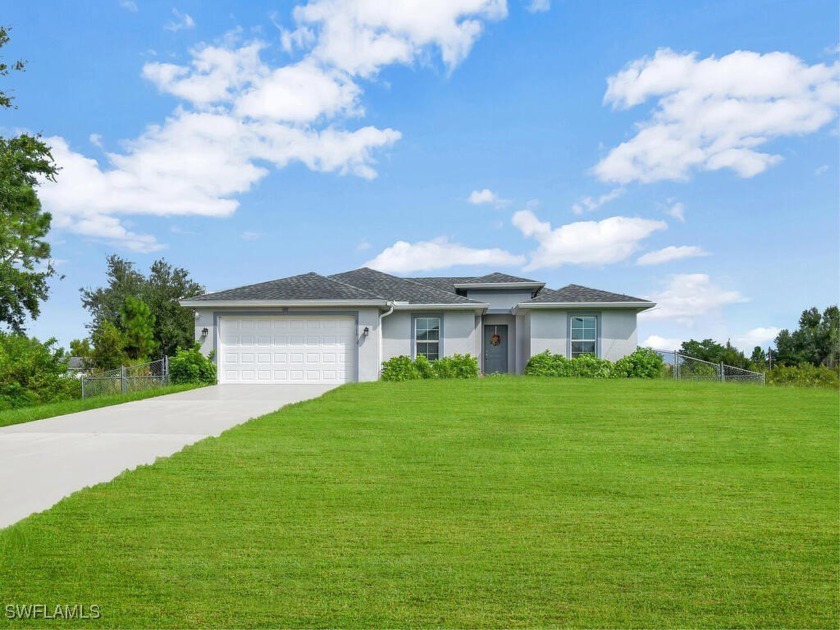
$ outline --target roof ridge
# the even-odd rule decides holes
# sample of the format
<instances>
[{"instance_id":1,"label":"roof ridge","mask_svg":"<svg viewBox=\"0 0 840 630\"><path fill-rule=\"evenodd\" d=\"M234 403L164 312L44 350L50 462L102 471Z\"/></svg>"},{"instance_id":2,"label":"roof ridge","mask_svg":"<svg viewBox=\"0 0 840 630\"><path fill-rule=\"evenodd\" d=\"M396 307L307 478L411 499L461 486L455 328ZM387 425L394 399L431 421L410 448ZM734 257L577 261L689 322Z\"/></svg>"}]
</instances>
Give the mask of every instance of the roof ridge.
<instances>
[{"instance_id":1,"label":"roof ridge","mask_svg":"<svg viewBox=\"0 0 840 630\"><path fill-rule=\"evenodd\" d=\"M462 300L460 303L467 303L482 304L482 303L472 299L454 294L430 285L421 283L409 278L397 276L375 269L364 266L362 267L335 275L341 275L351 273L358 271L366 271L387 276L398 281L405 282L422 288L427 291L430 291L434 294L444 296L446 300L451 300L454 295ZM356 286L346 283L350 286Z\"/></svg>"},{"instance_id":2,"label":"roof ridge","mask_svg":"<svg viewBox=\"0 0 840 630\"><path fill-rule=\"evenodd\" d=\"M323 277L313 271L303 273L281 278L276 278L271 280L245 285L234 286L202 294L188 299L192 299L226 292L238 289L256 287L267 285L283 280L305 276L312 275Z\"/></svg>"},{"instance_id":3,"label":"roof ridge","mask_svg":"<svg viewBox=\"0 0 840 630\"><path fill-rule=\"evenodd\" d=\"M332 274L331 276L322 276L327 280L358 290L360 290L375 296L380 299L387 300L389 299L362 287L359 287L335 278L332 276L340 274Z\"/></svg>"}]
</instances>

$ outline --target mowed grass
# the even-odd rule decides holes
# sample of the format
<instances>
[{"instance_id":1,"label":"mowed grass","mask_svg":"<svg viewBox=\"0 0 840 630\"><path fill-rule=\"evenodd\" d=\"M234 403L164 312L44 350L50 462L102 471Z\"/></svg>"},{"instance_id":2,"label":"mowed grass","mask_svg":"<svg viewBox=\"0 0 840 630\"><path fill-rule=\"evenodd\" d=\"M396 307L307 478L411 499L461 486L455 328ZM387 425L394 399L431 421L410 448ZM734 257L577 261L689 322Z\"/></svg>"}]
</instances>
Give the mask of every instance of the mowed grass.
<instances>
[{"instance_id":1,"label":"mowed grass","mask_svg":"<svg viewBox=\"0 0 840 630\"><path fill-rule=\"evenodd\" d=\"M194 389L196 385L171 385L122 395L102 396L64 401L60 402L0 411L0 427L24 423L47 418L109 406Z\"/></svg>"},{"instance_id":2,"label":"mowed grass","mask_svg":"<svg viewBox=\"0 0 840 630\"><path fill-rule=\"evenodd\" d=\"M488 378L471 381L354 384L248 423L159 462L68 498L52 509L0 532L0 604L100 604L103 617L83 625L115 627L392 627L425 626L465 627L538 626L621 627L838 627L838 430L838 392L722 384Z\"/></svg>"}]
</instances>

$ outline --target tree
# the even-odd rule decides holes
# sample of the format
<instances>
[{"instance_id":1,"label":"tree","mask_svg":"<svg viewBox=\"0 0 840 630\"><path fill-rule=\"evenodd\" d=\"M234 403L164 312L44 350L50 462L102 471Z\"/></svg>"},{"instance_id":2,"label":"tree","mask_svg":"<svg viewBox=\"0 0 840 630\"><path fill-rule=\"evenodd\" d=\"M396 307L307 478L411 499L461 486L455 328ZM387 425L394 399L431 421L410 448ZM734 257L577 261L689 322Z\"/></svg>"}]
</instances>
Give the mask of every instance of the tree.
<instances>
[{"instance_id":1,"label":"tree","mask_svg":"<svg viewBox=\"0 0 840 630\"><path fill-rule=\"evenodd\" d=\"M813 307L802 312L799 321L799 328L792 332L786 329L782 330L775 339L777 353L775 357L780 364L792 366L807 363L815 366L824 365L836 368L840 363L840 310L835 304L825 309L821 315L818 309Z\"/></svg>"},{"instance_id":2,"label":"tree","mask_svg":"<svg viewBox=\"0 0 840 630\"><path fill-rule=\"evenodd\" d=\"M137 270L132 262L111 254L107 259L107 286L94 289L88 288L81 289L82 304L91 313L92 321L89 327L94 331L105 321L111 322L121 330L126 330L121 314L127 297L138 297L147 304L154 318L153 327L153 337L160 355L172 356L180 348L191 348L194 342L194 318L191 311L180 306L179 299L204 293L204 287L191 279L188 271L182 268L174 268L163 259L154 262L147 277Z\"/></svg>"},{"instance_id":3,"label":"tree","mask_svg":"<svg viewBox=\"0 0 840 630\"><path fill-rule=\"evenodd\" d=\"M70 349L69 356L81 359L84 367L87 368L93 366L93 361L92 356L94 352L89 339L75 339L70 342L69 347Z\"/></svg>"},{"instance_id":4,"label":"tree","mask_svg":"<svg viewBox=\"0 0 840 630\"><path fill-rule=\"evenodd\" d=\"M749 368L749 362L745 356L741 351L734 347L727 341L726 346L718 343L711 339L705 339L701 341L691 340L683 342L679 353L695 358L715 363L723 363L732 366L747 369Z\"/></svg>"},{"instance_id":5,"label":"tree","mask_svg":"<svg viewBox=\"0 0 840 630\"><path fill-rule=\"evenodd\" d=\"M135 360L147 360L157 346L154 337L154 326L155 318L148 305L139 298L128 296L125 301L121 313L121 319L123 330L124 351L129 358Z\"/></svg>"},{"instance_id":6,"label":"tree","mask_svg":"<svg viewBox=\"0 0 840 630\"><path fill-rule=\"evenodd\" d=\"M37 136L22 134L12 138L0 138L0 321L16 332L22 331L27 317L36 318L40 313L40 303L47 299L49 289L48 279L57 274L50 261L50 245L45 239L51 225L51 215L43 211L35 190L42 179L54 180L57 171L48 146ZM0 76L7 76L11 70L22 71L26 63L18 60L9 65L0 58ZM0 90L0 109L14 108L13 97ZM0 49L9 42L8 29L0 26Z\"/></svg>"},{"instance_id":7,"label":"tree","mask_svg":"<svg viewBox=\"0 0 840 630\"><path fill-rule=\"evenodd\" d=\"M755 346L751 356L750 361L755 369L760 371L765 369L767 365L767 356L764 350L759 346Z\"/></svg>"},{"instance_id":8,"label":"tree","mask_svg":"<svg viewBox=\"0 0 840 630\"><path fill-rule=\"evenodd\" d=\"M104 321L93 331L92 338L93 347L92 358L96 367L103 370L111 370L119 368L126 363L125 344L121 331L112 323L108 321Z\"/></svg>"}]
</instances>

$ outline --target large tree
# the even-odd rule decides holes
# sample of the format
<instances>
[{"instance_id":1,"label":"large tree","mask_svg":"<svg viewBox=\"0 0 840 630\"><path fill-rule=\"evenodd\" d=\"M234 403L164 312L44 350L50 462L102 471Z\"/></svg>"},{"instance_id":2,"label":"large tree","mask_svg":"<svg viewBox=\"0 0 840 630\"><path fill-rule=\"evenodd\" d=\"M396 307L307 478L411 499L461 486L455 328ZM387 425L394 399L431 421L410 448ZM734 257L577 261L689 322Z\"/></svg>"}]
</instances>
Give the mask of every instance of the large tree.
<instances>
[{"instance_id":1,"label":"large tree","mask_svg":"<svg viewBox=\"0 0 840 630\"><path fill-rule=\"evenodd\" d=\"M124 307L128 298L138 298L148 305L153 321L153 339L159 356L172 356L179 348L191 347L194 342L194 318L191 311L180 306L178 302L182 298L195 296L204 292L203 286L193 280L186 269L174 267L162 259L153 263L147 276L137 270L134 263L111 254L107 259L107 287L81 289L82 303L91 314L92 320L89 326L91 330L96 330L107 321L123 332L128 329L124 316Z\"/></svg>"},{"instance_id":2,"label":"large tree","mask_svg":"<svg viewBox=\"0 0 840 630\"><path fill-rule=\"evenodd\" d=\"M705 339L701 341L691 340L683 342L680 351L683 354L695 358L716 363L722 362L727 365L748 369L750 368L750 362L741 351L731 345L728 341L725 345L718 343L711 339Z\"/></svg>"},{"instance_id":3,"label":"large tree","mask_svg":"<svg viewBox=\"0 0 840 630\"><path fill-rule=\"evenodd\" d=\"M50 244L45 240L51 224L51 215L43 210L35 190L41 181L54 179L57 171L48 146L37 136L22 134L11 138L0 137L0 322L17 332L22 331L27 317L36 318L40 313L40 303L48 298L48 279L57 273L50 262ZM0 77L7 76L11 70L23 71L25 62L17 61L7 64L0 55ZM0 109L14 108L13 97L0 89ZM8 29L0 26L0 49L9 42Z\"/></svg>"},{"instance_id":4,"label":"large tree","mask_svg":"<svg viewBox=\"0 0 840 630\"><path fill-rule=\"evenodd\" d=\"M807 363L817 366L822 365L833 367L840 365L840 309L835 304L825 309L822 314L817 308L811 308L802 312L799 321L799 328L792 332L787 329L782 330L775 340L777 351L774 355L775 360L784 365L795 365Z\"/></svg>"}]
</instances>

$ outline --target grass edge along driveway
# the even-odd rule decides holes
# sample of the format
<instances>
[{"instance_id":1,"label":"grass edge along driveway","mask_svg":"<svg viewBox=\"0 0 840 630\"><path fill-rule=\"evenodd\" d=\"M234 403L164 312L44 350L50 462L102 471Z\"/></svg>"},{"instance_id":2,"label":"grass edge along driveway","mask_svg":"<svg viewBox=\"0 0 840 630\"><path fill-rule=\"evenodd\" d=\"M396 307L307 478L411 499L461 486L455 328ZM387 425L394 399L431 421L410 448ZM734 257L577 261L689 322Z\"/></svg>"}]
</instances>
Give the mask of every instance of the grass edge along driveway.
<instances>
[{"instance_id":1,"label":"grass edge along driveway","mask_svg":"<svg viewBox=\"0 0 840 630\"><path fill-rule=\"evenodd\" d=\"M316 400L294 405L203 441L171 457L76 494L51 509L0 532L0 604L99 604L103 617L86 625L149 627L573 626L579 627L838 627L838 392L693 383L496 378L465 382L374 383L345 386ZM15 627L44 623L9 621Z\"/></svg>"},{"instance_id":2,"label":"grass edge along driveway","mask_svg":"<svg viewBox=\"0 0 840 630\"><path fill-rule=\"evenodd\" d=\"M188 385L171 385L125 394L77 399L0 411L0 427L8 426L105 407L194 389L199 386L186 384Z\"/></svg>"}]
</instances>

